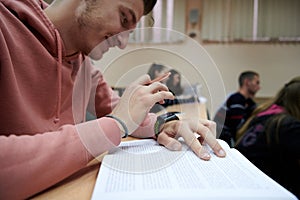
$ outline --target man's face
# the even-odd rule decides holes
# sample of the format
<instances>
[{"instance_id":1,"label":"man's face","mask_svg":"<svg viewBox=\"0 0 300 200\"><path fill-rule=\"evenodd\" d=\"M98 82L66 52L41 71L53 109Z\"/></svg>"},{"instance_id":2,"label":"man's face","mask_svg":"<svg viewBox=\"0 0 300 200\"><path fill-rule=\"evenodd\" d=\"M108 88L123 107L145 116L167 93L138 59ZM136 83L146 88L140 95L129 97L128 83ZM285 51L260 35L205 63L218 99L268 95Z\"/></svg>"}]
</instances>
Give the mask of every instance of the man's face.
<instances>
[{"instance_id":1,"label":"man's face","mask_svg":"<svg viewBox=\"0 0 300 200\"><path fill-rule=\"evenodd\" d=\"M90 0L81 1L81 5L76 9L76 19L78 27L78 34L76 38L80 38L76 42L77 49L97 60L101 58L104 53L111 47L117 46L122 49L126 47L128 40L130 31L135 28L137 23L143 15L144 5L142 0L100 0L96 1Z\"/></svg>"},{"instance_id":2,"label":"man's face","mask_svg":"<svg viewBox=\"0 0 300 200\"><path fill-rule=\"evenodd\" d=\"M173 85L175 86L179 84L180 84L180 75L179 74L175 74L173 78Z\"/></svg>"},{"instance_id":3,"label":"man's face","mask_svg":"<svg viewBox=\"0 0 300 200\"><path fill-rule=\"evenodd\" d=\"M161 69L163 70L155 70L154 73L154 78L157 78L162 76L168 72L168 69L166 68ZM160 82L164 84L166 84L166 81L169 79L167 78L165 79L164 79L161 81Z\"/></svg>"},{"instance_id":4,"label":"man's face","mask_svg":"<svg viewBox=\"0 0 300 200\"><path fill-rule=\"evenodd\" d=\"M260 88L260 81L259 76L254 76L252 80L249 79L247 83L248 90L249 94L254 96Z\"/></svg>"}]
</instances>

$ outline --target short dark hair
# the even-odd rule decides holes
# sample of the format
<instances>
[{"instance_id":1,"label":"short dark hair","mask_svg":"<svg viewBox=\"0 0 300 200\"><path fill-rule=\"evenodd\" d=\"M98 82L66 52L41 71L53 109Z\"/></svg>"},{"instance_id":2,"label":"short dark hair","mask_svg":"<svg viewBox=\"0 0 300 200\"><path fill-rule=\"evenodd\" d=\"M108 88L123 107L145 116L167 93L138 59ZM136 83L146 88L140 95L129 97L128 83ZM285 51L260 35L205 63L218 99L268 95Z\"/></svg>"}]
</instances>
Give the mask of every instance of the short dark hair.
<instances>
[{"instance_id":1,"label":"short dark hair","mask_svg":"<svg viewBox=\"0 0 300 200\"><path fill-rule=\"evenodd\" d=\"M242 72L239 77L239 84L240 88L242 86L245 79L247 79L251 80L255 77L253 76L258 76L260 75L256 72L252 71L244 71L246 72Z\"/></svg>"},{"instance_id":2,"label":"short dark hair","mask_svg":"<svg viewBox=\"0 0 300 200\"><path fill-rule=\"evenodd\" d=\"M143 0L144 4L144 11L143 15L146 15L151 12L157 1L158 0Z\"/></svg>"}]
</instances>

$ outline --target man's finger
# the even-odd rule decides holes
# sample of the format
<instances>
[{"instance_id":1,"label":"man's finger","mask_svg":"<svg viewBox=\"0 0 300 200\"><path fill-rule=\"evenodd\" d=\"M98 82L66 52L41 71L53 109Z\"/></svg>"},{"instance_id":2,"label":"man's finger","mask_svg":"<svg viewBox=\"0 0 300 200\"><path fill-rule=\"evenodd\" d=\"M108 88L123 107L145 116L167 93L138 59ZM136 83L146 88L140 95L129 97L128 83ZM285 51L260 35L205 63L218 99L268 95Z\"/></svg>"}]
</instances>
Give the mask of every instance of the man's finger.
<instances>
[{"instance_id":1,"label":"man's finger","mask_svg":"<svg viewBox=\"0 0 300 200\"><path fill-rule=\"evenodd\" d=\"M173 151L177 151L181 150L182 146L180 142L177 140L173 138L168 136L165 132L162 132L158 135L157 142L160 144L164 146L168 149Z\"/></svg>"},{"instance_id":2,"label":"man's finger","mask_svg":"<svg viewBox=\"0 0 300 200\"><path fill-rule=\"evenodd\" d=\"M147 87L153 92L151 93L156 93L158 91L169 91L168 87L165 85L159 82L156 82L151 84Z\"/></svg>"},{"instance_id":3,"label":"man's finger","mask_svg":"<svg viewBox=\"0 0 300 200\"><path fill-rule=\"evenodd\" d=\"M151 80L149 75L147 74L145 74L143 75L138 78L133 83L135 84L144 85L150 82Z\"/></svg>"},{"instance_id":4,"label":"man's finger","mask_svg":"<svg viewBox=\"0 0 300 200\"><path fill-rule=\"evenodd\" d=\"M223 149L219 143L217 141L215 137L209 128L204 125L200 122L196 129L192 130L199 134L202 138L202 139L205 143L209 145L216 155L220 157L225 157L226 155L225 151Z\"/></svg>"},{"instance_id":5,"label":"man's finger","mask_svg":"<svg viewBox=\"0 0 300 200\"><path fill-rule=\"evenodd\" d=\"M205 126L209 128L214 137L216 137L216 123L213 121L205 119L199 119L200 123L201 123Z\"/></svg>"},{"instance_id":6,"label":"man's finger","mask_svg":"<svg viewBox=\"0 0 300 200\"><path fill-rule=\"evenodd\" d=\"M154 94L153 95L152 99L156 102L160 102L164 100L165 99L172 99L170 100L174 99L174 96L171 92L161 91L159 92L158 92Z\"/></svg>"},{"instance_id":7,"label":"man's finger","mask_svg":"<svg viewBox=\"0 0 300 200\"><path fill-rule=\"evenodd\" d=\"M190 147L197 156L204 160L209 160L211 157L209 153L206 148L202 146L190 128L180 128L181 134L181 135L184 139L186 144Z\"/></svg>"}]
</instances>

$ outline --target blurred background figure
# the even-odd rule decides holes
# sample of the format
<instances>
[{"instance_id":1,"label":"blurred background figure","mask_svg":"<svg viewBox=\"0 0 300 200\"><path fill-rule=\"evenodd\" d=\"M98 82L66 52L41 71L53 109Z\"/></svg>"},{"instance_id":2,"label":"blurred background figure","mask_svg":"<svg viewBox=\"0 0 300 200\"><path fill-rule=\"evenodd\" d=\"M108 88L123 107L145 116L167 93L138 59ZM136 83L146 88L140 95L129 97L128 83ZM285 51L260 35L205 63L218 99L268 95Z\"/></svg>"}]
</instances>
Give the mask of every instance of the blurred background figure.
<instances>
[{"instance_id":1,"label":"blurred background figure","mask_svg":"<svg viewBox=\"0 0 300 200\"><path fill-rule=\"evenodd\" d=\"M177 71L173 69L172 69L168 72L172 72L171 73L169 77L166 82L166 84L169 89L174 95L179 96L183 94L183 89L181 85L181 74Z\"/></svg>"},{"instance_id":2,"label":"blurred background figure","mask_svg":"<svg viewBox=\"0 0 300 200\"><path fill-rule=\"evenodd\" d=\"M161 64L159 64L153 63L149 68L148 72L146 73L150 76L151 80L152 80L160 76L161 76L168 71L168 68L165 66ZM156 113L164 109L167 105L163 105L158 103L156 103L150 110L151 113ZM164 81L163 79L163 83L166 83L167 79L165 79Z\"/></svg>"},{"instance_id":3,"label":"blurred background figure","mask_svg":"<svg viewBox=\"0 0 300 200\"><path fill-rule=\"evenodd\" d=\"M214 117L214 120L217 124L217 135L219 135L219 138L227 142L229 146L233 147L236 141L236 132L238 128L246 121L256 107L256 104L253 99L255 95L260 88L260 82L259 73L252 71L245 71L240 74L238 80L239 86L239 90L229 96L225 102L219 109Z\"/></svg>"},{"instance_id":4,"label":"blurred background figure","mask_svg":"<svg viewBox=\"0 0 300 200\"><path fill-rule=\"evenodd\" d=\"M153 63L149 68L148 72L146 73L150 76L151 80L152 80L158 77L163 75L164 74L168 71L168 68L165 66L161 64L159 64ZM166 83L167 80L166 79L161 82Z\"/></svg>"},{"instance_id":5,"label":"blurred background figure","mask_svg":"<svg viewBox=\"0 0 300 200\"><path fill-rule=\"evenodd\" d=\"M179 96L183 94L183 89L181 85L181 74L177 71L173 69L171 69L162 64L153 63L149 68L148 72L146 73L150 76L151 80L152 80L164 74L169 71L171 73L169 77L161 82L165 84L166 84L170 91L176 96L175 99L171 100L166 98L163 104L156 103L151 109L150 112L155 113L156 113L165 109L166 107L177 104L190 103L194 102L196 101L194 96Z\"/></svg>"},{"instance_id":6,"label":"blurred background figure","mask_svg":"<svg viewBox=\"0 0 300 200\"><path fill-rule=\"evenodd\" d=\"M238 141L236 147L244 155L254 164L264 172L287 189L294 193L300 199L300 76L298 76L285 85L277 94L274 98L258 107L242 127L237 133L237 137Z\"/></svg>"}]
</instances>

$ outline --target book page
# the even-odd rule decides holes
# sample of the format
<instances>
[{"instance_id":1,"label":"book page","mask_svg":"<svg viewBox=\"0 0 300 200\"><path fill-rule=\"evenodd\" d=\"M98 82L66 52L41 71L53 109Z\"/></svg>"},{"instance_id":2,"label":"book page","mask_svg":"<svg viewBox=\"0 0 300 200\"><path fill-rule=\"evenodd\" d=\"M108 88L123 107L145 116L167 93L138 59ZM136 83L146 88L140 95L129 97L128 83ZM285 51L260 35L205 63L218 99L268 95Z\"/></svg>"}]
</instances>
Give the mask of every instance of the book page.
<instances>
[{"instance_id":1,"label":"book page","mask_svg":"<svg viewBox=\"0 0 300 200\"><path fill-rule=\"evenodd\" d=\"M218 158L211 152L212 157L210 161L204 161L199 158L184 144L182 151L170 151L163 147L153 140L139 140L135 141L125 142L105 156L99 172L92 199L112 199L116 198L129 199L230 199L295 199L297 198L263 173L251 163L241 154L236 149L230 149L226 142L219 140L220 144L225 148L227 154L226 158Z\"/></svg>"}]
</instances>

